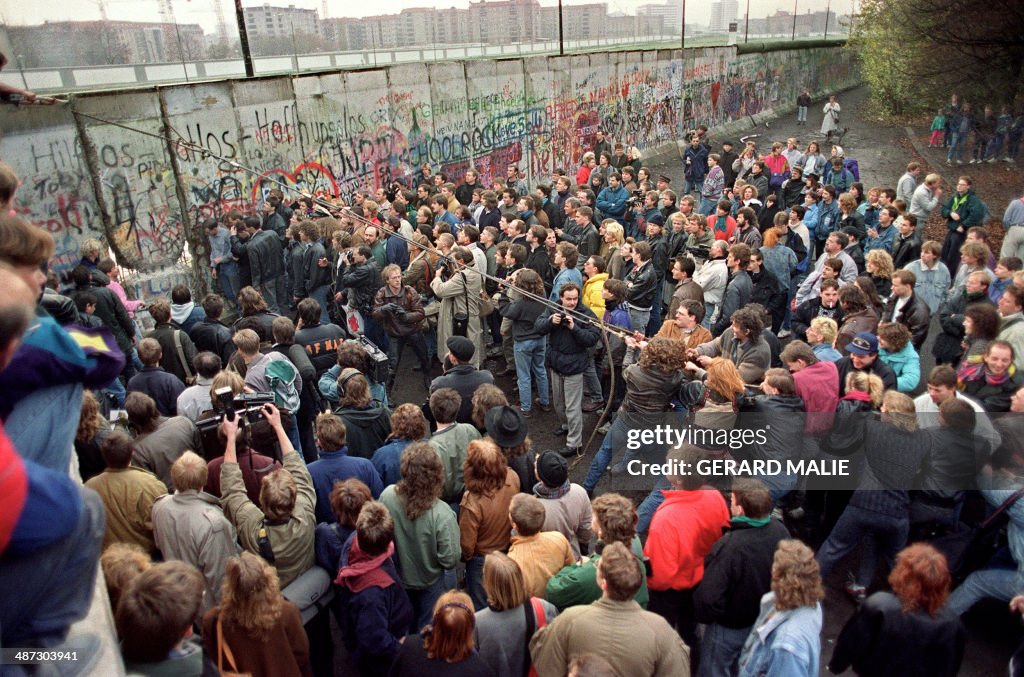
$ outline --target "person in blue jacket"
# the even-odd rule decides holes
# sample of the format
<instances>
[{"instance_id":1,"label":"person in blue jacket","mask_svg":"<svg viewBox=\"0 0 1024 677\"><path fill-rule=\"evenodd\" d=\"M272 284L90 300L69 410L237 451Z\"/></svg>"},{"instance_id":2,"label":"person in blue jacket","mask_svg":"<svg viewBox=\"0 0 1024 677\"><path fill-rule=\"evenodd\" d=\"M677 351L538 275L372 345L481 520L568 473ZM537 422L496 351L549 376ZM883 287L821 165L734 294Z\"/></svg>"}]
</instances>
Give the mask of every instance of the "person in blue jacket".
<instances>
[{"instance_id":1,"label":"person in blue jacket","mask_svg":"<svg viewBox=\"0 0 1024 677\"><path fill-rule=\"evenodd\" d=\"M683 160L684 164L684 194L694 191L700 192L705 177L708 171L708 149L700 141L700 137L696 134L692 137L690 146L685 151Z\"/></svg>"},{"instance_id":2,"label":"person in blue jacket","mask_svg":"<svg viewBox=\"0 0 1024 677\"><path fill-rule=\"evenodd\" d=\"M620 175L612 172L608 177L608 186L602 189L596 198L596 206L601 213L610 218L616 219L620 224L625 225L624 217L627 207L626 202L630 195L622 183Z\"/></svg>"},{"instance_id":3,"label":"person in blue jacket","mask_svg":"<svg viewBox=\"0 0 1024 677\"><path fill-rule=\"evenodd\" d=\"M343 616L340 620L344 640L350 656L362 675L383 675L388 673L399 651L403 638L411 631L414 620L410 601L400 582L393 560L395 550L393 542L394 523L386 507L378 502L372 501L364 504L356 521L356 531L345 544L335 582L340 591Z\"/></svg>"}]
</instances>

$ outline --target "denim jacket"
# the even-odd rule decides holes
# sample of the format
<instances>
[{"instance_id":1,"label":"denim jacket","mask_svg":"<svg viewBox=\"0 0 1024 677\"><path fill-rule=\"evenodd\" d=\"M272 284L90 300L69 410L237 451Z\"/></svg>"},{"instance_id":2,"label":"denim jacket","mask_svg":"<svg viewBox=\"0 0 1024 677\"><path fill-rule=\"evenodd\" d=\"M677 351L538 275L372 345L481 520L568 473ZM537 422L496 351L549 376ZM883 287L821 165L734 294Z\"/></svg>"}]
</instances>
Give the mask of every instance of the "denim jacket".
<instances>
[{"instance_id":1,"label":"denim jacket","mask_svg":"<svg viewBox=\"0 0 1024 677\"><path fill-rule=\"evenodd\" d=\"M775 593L769 592L762 597L760 613L743 648L740 660L740 677L816 677L819 673L820 649L820 636L823 616L820 604L783 611L775 611Z\"/></svg>"}]
</instances>

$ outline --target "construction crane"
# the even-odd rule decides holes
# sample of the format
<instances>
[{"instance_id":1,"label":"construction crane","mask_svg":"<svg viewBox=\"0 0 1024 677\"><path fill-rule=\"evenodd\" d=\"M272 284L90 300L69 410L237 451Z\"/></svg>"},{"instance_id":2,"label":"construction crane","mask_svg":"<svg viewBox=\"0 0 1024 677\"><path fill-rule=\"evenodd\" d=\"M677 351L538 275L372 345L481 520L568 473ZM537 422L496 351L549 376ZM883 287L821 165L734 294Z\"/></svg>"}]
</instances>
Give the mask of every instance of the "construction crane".
<instances>
[{"instance_id":1,"label":"construction crane","mask_svg":"<svg viewBox=\"0 0 1024 677\"><path fill-rule=\"evenodd\" d=\"M171 0L157 0L159 15L160 13L161 22L165 24L177 24ZM98 3L103 0L97 0Z\"/></svg>"},{"instance_id":2,"label":"construction crane","mask_svg":"<svg viewBox=\"0 0 1024 677\"><path fill-rule=\"evenodd\" d=\"M213 4L216 17L217 33L224 39L228 38L228 32L226 16L224 8L224 4L225 0L214 0ZM173 8L172 0L157 0L160 15L162 23L168 23L172 24L176 23L176 19ZM105 0L94 0L96 2L101 3ZM185 0L189 2L192 0Z\"/></svg>"},{"instance_id":3,"label":"construction crane","mask_svg":"<svg viewBox=\"0 0 1024 677\"><path fill-rule=\"evenodd\" d=\"M226 17L224 7L225 0L214 0L214 4L216 13L217 29L221 39L225 40L229 39Z\"/></svg>"},{"instance_id":4,"label":"construction crane","mask_svg":"<svg viewBox=\"0 0 1024 677\"><path fill-rule=\"evenodd\" d=\"M109 17L105 0L89 0L98 7L100 14L101 20L105 23L109 21Z\"/></svg>"}]
</instances>

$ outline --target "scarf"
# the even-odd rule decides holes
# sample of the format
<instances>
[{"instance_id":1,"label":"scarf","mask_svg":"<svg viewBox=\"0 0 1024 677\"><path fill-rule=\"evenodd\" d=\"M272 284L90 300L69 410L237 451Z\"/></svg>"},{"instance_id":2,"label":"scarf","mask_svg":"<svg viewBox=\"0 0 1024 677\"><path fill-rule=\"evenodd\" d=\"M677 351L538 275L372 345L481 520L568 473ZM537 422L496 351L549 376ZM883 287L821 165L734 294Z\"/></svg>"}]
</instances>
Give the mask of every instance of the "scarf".
<instances>
[{"instance_id":1,"label":"scarf","mask_svg":"<svg viewBox=\"0 0 1024 677\"><path fill-rule=\"evenodd\" d=\"M556 500L568 494L570 487L570 481L566 480L560 487L549 487L542 482L537 482L534 486L533 490L535 495L540 498Z\"/></svg>"},{"instance_id":2,"label":"scarf","mask_svg":"<svg viewBox=\"0 0 1024 677\"><path fill-rule=\"evenodd\" d=\"M963 385L970 381L975 381L983 379L987 385L998 387L1004 385L1012 376L1015 372L1015 366L1013 365L1003 373L999 375L994 375L987 371L986 365L983 361L975 362L970 362L964 359L957 371L958 380L961 385L961 390L963 390Z\"/></svg>"},{"instance_id":3,"label":"scarf","mask_svg":"<svg viewBox=\"0 0 1024 677\"><path fill-rule=\"evenodd\" d=\"M359 546L358 537L354 537L348 555L348 563L340 568L336 577L334 583L345 587L354 594L371 587L388 588L396 582L382 566L394 553L394 546L393 542L389 544L387 550L379 555L372 557L362 552Z\"/></svg>"},{"instance_id":4,"label":"scarf","mask_svg":"<svg viewBox=\"0 0 1024 677\"><path fill-rule=\"evenodd\" d=\"M965 193L962 195L958 195L954 196L951 206L951 212L957 212L960 208L967 200L969 196L969 193Z\"/></svg>"}]
</instances>

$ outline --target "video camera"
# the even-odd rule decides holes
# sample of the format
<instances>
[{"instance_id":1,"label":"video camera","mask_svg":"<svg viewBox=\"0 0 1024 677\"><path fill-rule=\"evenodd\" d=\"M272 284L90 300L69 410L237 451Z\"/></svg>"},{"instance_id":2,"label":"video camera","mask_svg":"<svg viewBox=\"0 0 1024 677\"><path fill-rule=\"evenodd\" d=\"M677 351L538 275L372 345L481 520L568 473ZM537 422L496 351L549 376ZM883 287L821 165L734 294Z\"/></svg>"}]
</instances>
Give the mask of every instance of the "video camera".
<instances>
[{"instance_id":1,"label":"video camera","mask_svg":"<svg viewBox=\"0 0 1024 677\"><path fill-rule=\"evenodd\" d=\"M394 202L397 197L399 193L403 188L401 184L396 181L392 181L385 190L385 195L389 203L390 202Z\"/></svg>"},{"instance_id":2,"label":"video camera","mask_svg":"<svg viewBox=\"0 0 1024 677\"><path fill-rule=\"evenodd\" d=\"M389 359L386 353L382 351L371 341L363 335L359 333L354 340L360 344L366 351L369 357L369 369L370 373L366 375L374 382L382 384L388 383L389 375Z\"/></svg>"},{"instance_id":3,"label":"video camera","mask_svg":"<svg viewBox=\"0 0 1024 677\"><path fill-rule=\"evenodd\" d=\"M261 392L253 393L245 392L234 394L230 387L225 387L217 390L212 404L217 416L201 421L197 424L200 430L204 432L217 428L223 419L234 420L236 415L242 417L240 425L247 423L252 424L261 420L263 407L267 404L274 404L274 394L270 392Z\"/></svg>"},{"instance_id":4,"label":"video camera","mask_svg":"<svg viewBox=\"0 0 1024 677\"><path fill-rule=\"evenodd\" d=\"M635 207L641 204L643 200L644 196L644 191L641 189L638 189L631 191L631 197L626 200L626 205L629 207Z\"/></svg>"},{"instance_id":5,"label":"video camera","mask_svg":"<svg viewBox=\"0 0 1024 677\"><path fill-rule=\"evenodd\" d=\"M447 281L456 270L455 262L454 258L447 256L443 256L438 259L436 266L436 272L442 281Z\"/></svg>"},{"instance_id":6,"label":"video camera","mask_svg":"<svg viewBox=\"0 0 1024 677\"><path fill-rule=\"evenodd\" d=\"M685 249L688 254L698 259L706 260L710 259L710 246L697 246L691 247L687 246Z\"/></svg>"}]
</instances>

